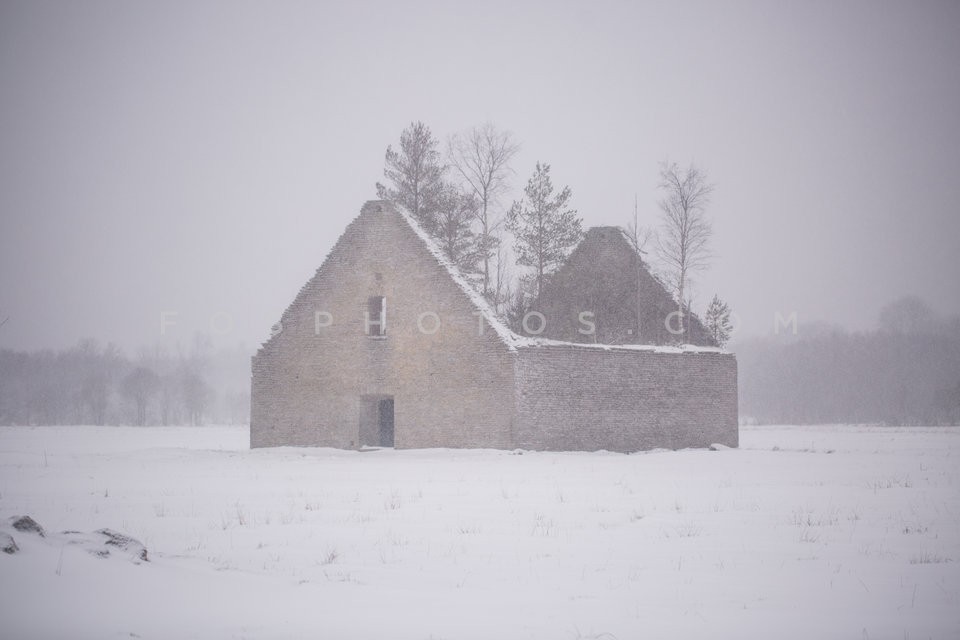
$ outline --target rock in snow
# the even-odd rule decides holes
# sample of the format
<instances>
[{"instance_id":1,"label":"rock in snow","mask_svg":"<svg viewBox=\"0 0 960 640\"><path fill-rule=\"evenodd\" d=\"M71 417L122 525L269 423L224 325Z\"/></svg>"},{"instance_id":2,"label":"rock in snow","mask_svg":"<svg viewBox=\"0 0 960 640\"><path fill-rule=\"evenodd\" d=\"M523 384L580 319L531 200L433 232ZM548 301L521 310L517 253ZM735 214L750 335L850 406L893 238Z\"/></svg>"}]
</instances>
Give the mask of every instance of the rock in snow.
<instances>
[{"instance_id":1,"label":"rock in snow","mask_svg":"<svg viewBox=\"0 0 960 640\"><path fill-rule=\"evenodd\" d=\"M34 520L29 516L15 516L10 519L10 524L15 530L26 533L34 533L44 538L45 534L44 529Z\"/></svg>"},{"instance_id":2,"label":"rock in snow","mask_svg":"<svg viewBox=\"0 0 960 640\"><path fill-rule=\"evenodd\" d=\"M78 531L65 531L53 536L54 542L59 541L78 546L98 557L107 558L111 556L111 552L123 552L135 562L148 561L148 553L146 547L139 541L125 534L107 528L103 528L91 533L86 533ZM33 534L46 538L50 541L41 525L29 516L15 516L9 519L9 523L16 531ZM19 549L14 540L9 534L0 531L0 550L9 554L16 553Z\"/></svg>"},{"instance_id":3,"label":"rock in snow","mask_svg":"<svg viewBox=\"0 0 960 640\"><path fill-rule=\"evenodd\" d=\"M12 536L4 532L0 532L0 550L7 554L13 554L18 552L19 548L16 544Z\"/></svg>"},{"instance_id":4,"label":"rock in snow","mask_svg":"<svg viewBox=\"0 0 960 640\"><path fill-rule=\"evenodd\" d=\"M79 548L99 558L121 557L126 556L136 564L148 560L148 553L146 547L139 541L127 535L107 528L103 528L91 533L72 530L66 530L46 538L53 545L68 545Z\"/></svg>"},{"instance_id":5,"label":"rock in snow","mask_svg":"<svg viewBox=\"0 0 960 640\"><path fill-rule=\"evenodd\" d=\"M143 561L148 561L148 557L147 550L144 545L135 539L124 534L105 528L95 532L105 537L104 545L115 547L128 553L136 559Z\"/></svg>"}]
</instances>

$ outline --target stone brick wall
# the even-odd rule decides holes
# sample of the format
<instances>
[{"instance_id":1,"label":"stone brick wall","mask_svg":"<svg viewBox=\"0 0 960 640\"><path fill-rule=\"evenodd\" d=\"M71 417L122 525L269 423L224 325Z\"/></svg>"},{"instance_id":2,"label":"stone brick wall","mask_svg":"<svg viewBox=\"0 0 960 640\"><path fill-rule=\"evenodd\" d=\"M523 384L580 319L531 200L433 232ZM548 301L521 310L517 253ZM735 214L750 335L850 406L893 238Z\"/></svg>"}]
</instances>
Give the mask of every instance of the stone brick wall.
<instances>
[{"instance_id":1,"label":"stone brick wall","mask_svg":"<svg viewBox=\"0 0 960 640\"><path fill-rule=\"evenodd\" d=\"M715 442L736 448L738 444L737 371L735 357L729 353L665 353L580 347L570 345L519 348L516 363L517 403L517 447L546 450L590 450L633 451L659 448L705 447Z\"/></svg>"},{"instance_id":2,"label":"stone brick wall","mask_svg":"<svg viewBox=\"0 0 960 640\"><path fill-rule=\"evenodd\" d=\"M293 445L350 448L359 446L363 396L392 396L395 401L395 445L399 448L426 447L511 447L513 442L513 353L488 326L481 335L474 305L403 218L386 203L370 202L349 226L315 276L304 287L282 317L282 331L268 341L252 359L251 447ZM364 316L370 295L386 297L387 324L386 337L365 336ZM419 314L433 312L440 318L440 328L433 335L419 331ZM316 311L329 312L334 319L331 326L315 330ZM431 315L421 320L427 331L434 329L435 319Z\"/></svg>"},{"instance_id":3,"label":"stone brick wall","mask_svg":"<svg viewBox=\"0 0 960 640\"><path fill-rule=\"evenodd\" d=\"M611 344L652 344L663 345L682 342L713 347L714 341L695 314L685 314L686 335L673 335L667 328L668 316L677 311L677 304L661 283L651 275L648 265L642 261L618 227L592 227L559 270L547 279L540 297L533 307L545 314L547 325L542 337L571 342ZM585 335L579 332L584 326L580 321L580 312L592 312L596 335ZM670 326L680 329L679 318L673 317ZM637 296L641 299L638 321Z\"/></svg>"},{"instance_id":4,"label":"stone brick wall","mask_svg":"<svg viewBox=\"0 0 960 640\"><path fill-rule=\"evenodd\" d=\"M365 204L359 217L350 224L313 278L305 285L281 317L282 330L264 344L252 360L251 446L326 446L351 449L369 441L377 430L375 401L394 399L394 441L397 448L471 447L630 451L662 447L706 446L714 442L737 446L737 400L736 361L732 355L719 353L659 353L569 345L530 346L504 329L480 328L477 305L431 252L425 241L390 203L373 201ZM364 315L372 295L386 297L386 336L366 336ZM316 311L331 314L320 319L324 327L316 328Z\"/></svg>"}]
</instances>

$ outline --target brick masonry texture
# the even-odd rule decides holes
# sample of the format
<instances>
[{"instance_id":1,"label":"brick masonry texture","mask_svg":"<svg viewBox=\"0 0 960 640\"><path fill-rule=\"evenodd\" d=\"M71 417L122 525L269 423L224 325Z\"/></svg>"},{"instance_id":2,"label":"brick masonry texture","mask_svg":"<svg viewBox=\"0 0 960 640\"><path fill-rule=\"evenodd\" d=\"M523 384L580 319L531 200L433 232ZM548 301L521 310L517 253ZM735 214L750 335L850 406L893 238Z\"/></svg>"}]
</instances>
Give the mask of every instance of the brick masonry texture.
<instances>
[{"instance_id":1,"label":"brick masonry texture","mask_svg":"<svg viewBox=\"0 0 960 640\"><path fill-rule=\"evenodd\" d=\"M679 318L668 315L677 311L677 304L661 283L650 272L648 265L643 261L618 227L592 227L559 270L548 278L535 308L544 314L548 322L543 337L570 342L594 342L610 344L649 344L664 345L673 343L679 337L668 332L667 323L679 330ZM714 341L695 314L687 312L685 320L687 333L682 340L697 345L714 346ZM583 328L578 316L582 311L592 312L595 325L595 335L583 335L579 330ZM641 309L637 309L637 296L642 300Z\"/></svg>"},{"instance_id":2,"label":"brick masonry texture","mask_svg":"<svg viewBox=\"0 0 960 640\"><path fill-rule=\"evenodd\" d=\"M737 446L736 358L719 353L662 353L586 348L573 345L515 346L487 325L481 334L477 308L402 215L388 202L370 201L348 227L317 272L282 315L281 328L252 358L251 446L323 446L352 449L370 442L371 401L393 397L396 448L469 447L631 451L659 447L705 446L715 442ZM386 297L386 336L366 336L364 315L370 296ZM331 326L316 328L316 312L330 313Z\"/></svg>"},{"instance_id":3,"label":"brick masonry texture","mask_svg":"<svg viewBox=\"0 0 960 640\"><path fill-rule=\"evenodd\" d=\"M401 216L387 203L371 202L349 226L315 276L305 286L281 318L282 328L254 357L251 402L251 446L297 445L348 448L359 447L359 428L364 396L393 396L395 400L395 447L511 447L513 443L513 353L488 326L481 336L475 307ZM367 337L364 316L369 296L386 297L386 337ZM315 331L315 312L331 313L332 325ZM442 323L436 334L420 332L418 318L426 330L434 329L434 317L419 318L422 313L436 313Z\"/></svg>"},{"instance_id":4,"label":"brick masonry texture","mask_svg":"<svg viewBox=\"0 0 960 640\"><path fill-rule=\"evenodd\" d=\"M572 346L547 346L520 348L516 362L517 402L517 447L544 450L593 450L630 451L664 448L704 447L716 442L736 448L738 442L737 373L735 356L721 353L663 353L621 350L602 350Z\"/></svg>"}]
</instances>

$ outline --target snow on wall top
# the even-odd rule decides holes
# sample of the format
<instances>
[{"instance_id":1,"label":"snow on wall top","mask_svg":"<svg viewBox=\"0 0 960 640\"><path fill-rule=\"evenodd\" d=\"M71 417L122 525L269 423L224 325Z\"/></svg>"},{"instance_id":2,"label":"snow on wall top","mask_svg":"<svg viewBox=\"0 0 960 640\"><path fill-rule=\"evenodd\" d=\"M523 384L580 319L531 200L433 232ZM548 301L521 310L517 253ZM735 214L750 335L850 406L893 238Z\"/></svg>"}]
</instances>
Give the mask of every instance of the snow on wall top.
<instances>
[{"instance_id":1,"label":"snow on wall top","mask_svg":"<svg viewBox=\"0 0 960 640\"><path fill-rule=\"evenodd\" d=\"M445 268L452 279L469 298L471 302L482 315L488 326L492 328L503 342L512 350L517 346L516 341L523 338L513 333L496 314L487 301L466 279L457 267L450 261L437 244L414 218L406 208L397 203L386 201L407 223L416 234L425 244L427 248L441 266Z\"/></svg>"},{"instance_id":2,"label":"snow on wall top","mask_svg":"<svg viewBox=\"0 0 960 640\"><path fill-rule=\"evenodd\" d=\"M476 290L444 253L434 240L405 207L395 202L383 201L397 212L424 243L427 249L467 296L486 322L495 332L502 342L512 351L521 348L550 347L567 347L605 350L610 351L637 351L657 353L728 353L722 348L686 344L674 346L629 344L616 345L567 342L542 338L520 336L511 330L497 314L480 292Z\"/></svg>"}]
</instances>

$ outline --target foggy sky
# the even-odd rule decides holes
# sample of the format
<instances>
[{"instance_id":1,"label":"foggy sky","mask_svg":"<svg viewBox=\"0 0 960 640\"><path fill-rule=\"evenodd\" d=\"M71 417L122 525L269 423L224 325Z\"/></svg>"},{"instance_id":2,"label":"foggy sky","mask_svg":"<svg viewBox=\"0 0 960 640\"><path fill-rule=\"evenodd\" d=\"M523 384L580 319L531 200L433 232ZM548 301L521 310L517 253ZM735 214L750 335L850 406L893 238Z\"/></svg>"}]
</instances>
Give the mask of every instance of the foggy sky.
<instances>
[{"instance_id":1,"label":"foggy sky","mask_svg":"<svg viewBox=\"0 0 960 640\"><path fill-rule=\"evenodd\" d=\"M514 163L516 195L539 160L552 164L555 183L569 185L585 226L628 223L637 194L642 224L657 222L657 165L663 158L702 166L717 186L710 211L715 228L713 269L697 278L695 308L703 308L716 291L741 315L746 333L769 333L774 311L861 328L873 327L880 307L897 296L917 292L942 313L960 313L960 2L677 3L375 3L11 2L0 0L0 321L0 348L66 347L84 336L119 343L129 350L158 340L161 311L180 312L166 339L186 342L219 311L232 315L235 328L219 344L257 346L382 178L384 150L412 120L424 120L439 138L487 120L513 132L524 146Z\"/></svg>"}]
</instances>

